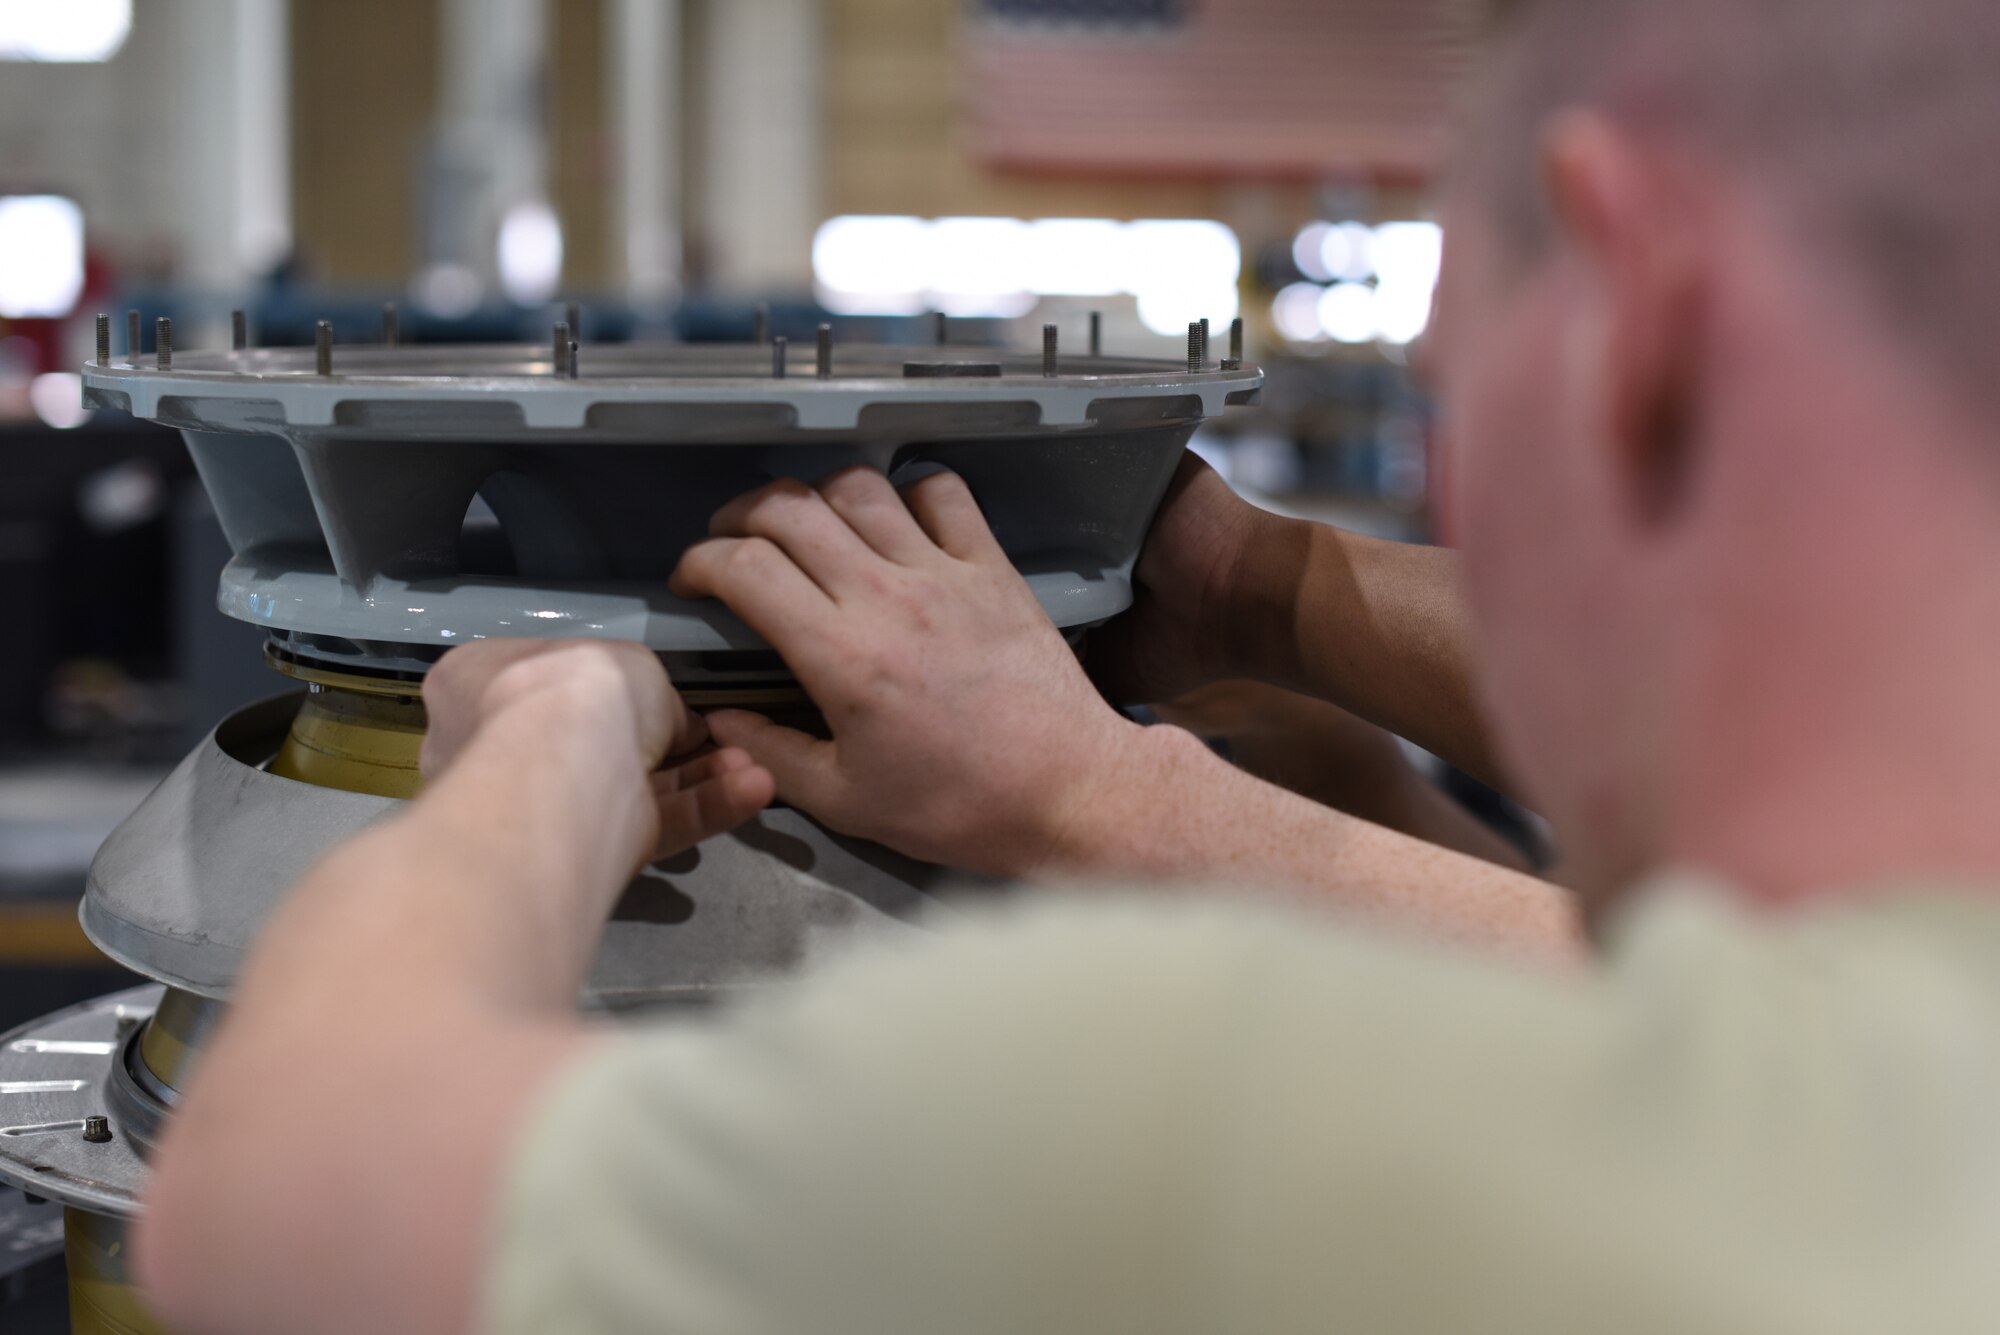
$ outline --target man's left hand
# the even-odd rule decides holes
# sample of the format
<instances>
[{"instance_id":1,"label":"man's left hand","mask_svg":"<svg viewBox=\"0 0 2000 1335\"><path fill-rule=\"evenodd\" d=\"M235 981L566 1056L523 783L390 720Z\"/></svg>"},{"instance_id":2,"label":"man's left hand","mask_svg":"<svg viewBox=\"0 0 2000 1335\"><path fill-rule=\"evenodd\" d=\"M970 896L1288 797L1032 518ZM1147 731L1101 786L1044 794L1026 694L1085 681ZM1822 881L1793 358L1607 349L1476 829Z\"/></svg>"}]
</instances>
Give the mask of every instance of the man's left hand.
<instances>
[{"instance_id":1,"label":"man's left hand","mask_svg":"<svg viewBox=\"0 0 2000 1335\"><path fill-rule=\"evenodd\" d=\"M641 645L621 641L488 639L461 646L444 655L426 677L422 693L429 718L420 761L427 784L440 778L494 721L527 705L555 706L563 718L560 724L537 723L536 748L576 747L600 770L628 757L649 791L658 828L649 857L668 857L746 821L772 799L772 779L740 749L714 748L702 717L686 707L655 654Z\"/></svg>"}]
</instances>

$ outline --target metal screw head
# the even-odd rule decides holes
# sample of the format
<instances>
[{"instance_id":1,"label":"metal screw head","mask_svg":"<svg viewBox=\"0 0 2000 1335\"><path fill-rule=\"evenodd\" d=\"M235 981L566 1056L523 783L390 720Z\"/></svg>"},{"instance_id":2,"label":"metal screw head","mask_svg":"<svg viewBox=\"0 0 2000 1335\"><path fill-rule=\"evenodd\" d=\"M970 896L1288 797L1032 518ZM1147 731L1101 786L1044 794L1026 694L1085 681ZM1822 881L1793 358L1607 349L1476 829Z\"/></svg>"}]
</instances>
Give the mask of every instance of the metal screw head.
<instances>
[{"instance_id":1,"label":"metal screw head","mask_svg":"<svg viewBox=\"0 0 2000 1335\"><path fill-rule=\"evenodd\" d=\"M1100 356L1102 351L1102 311L1092 311L1089 315L1089 352L1092 357Z\"/></svg>"},{"instance_id":2,"label":"metal screw head","mask_svg":"<svg viewBox=\"0 0 2000 1335\"><path fill-rule=\"evenodd\" d=\"M104 1143L113 1139L107 1116L93 1115L85 1117L81 1133L84 1140L93 1143Z\"/></svg>"},{"instance_id":3,"label":"metal screw head","mask_svg":"<svg viewBox=\"0 0 2000 1335\"><path fill-rule=\"evenodd\" d=\"M1200 321L1189 323L1187 349L1188 369L1190 373L1200 373L1204 368L1204 351L1202 343L1202 331Z\"/></svg>"},{"instance_id":4,"label":"metal screw head","mask_svg":"<svg viewBox=\"0 0 2000 1335\"><path fill-rule=\"evenodd\" d=\"M108 314L99 313L95 320L95 346L97 363L101 366L108 366L110 359L110 319Z\"/></svg>"},{"instance_id":5,"label":"metal screw head","mask_svg":"<svg viewBox=\"0 0 2000 1335\"><path fill-rule=\"evenodd\" d=\"M569 342L567 360L569 378L574 379L580 377L579 352L579 342L573 337Z\"/></svg>"},{"instance_id":6,"label":"metal screw head","mask_svg":"<svg viewBox=\"0 0 2000 1335\"><path fill-rule=\"evenodd\" d=\"M231 312L232 334L232 348L236 351L246 350L248 343L247 317L245 311L237 309Z\"/></svg>"},{"instance_id":7,"label":"metal screw head","mask_svg":"<svg viewBox=\"0 0 2000 1335\"><path fill-rule=\"evenodd\" d=\"M156 364L158 369L164 371L171 369L173 345L171 319L163 316L156 320Z\"/></svg>"},{"instance_id":8,"label":"metal screw head","mask_svg":"<svg viewBox=\"0 0 2000 1335\"><path fill-rule=\"evenodd\" d=\"M316 370L320 376L332 376L333 328L330 321L320 320L315 323Z\"/></svg>"},{"instance_id":9,"label":"metal screw head","mask_svg":"<svg viewBox=\"0 0 2000 1335\"><path fill-rule=\"evenodd\" d=\"M785 378L787 371L787 358L788 340L782 336L777 336L771 340L772 352L772 373L774 378Z\"/></svg>"},{"instance_id":10,"label":"metal screw head","mask_svg":"<svg viewBox=\"0 0 2000 1335\"><path fill-rule=\"evenodd\" d=\"M832 367L833 330L830 323L822 323L817 328L816 371L818 377L824 379L832 377Z\"/></svg>"},{"instance_id":11,"label":"metal screw head","mask_svg":"<svg viewBox=\"0 0 2000 1335\"><path fill-rule=\"evenodd\" d=\"M1051 323L1043 325L1043 360L1042 373L1045 378L1053 378L1057 375L1059 330L1056 324Z\"/></svg>"}]
</instances>

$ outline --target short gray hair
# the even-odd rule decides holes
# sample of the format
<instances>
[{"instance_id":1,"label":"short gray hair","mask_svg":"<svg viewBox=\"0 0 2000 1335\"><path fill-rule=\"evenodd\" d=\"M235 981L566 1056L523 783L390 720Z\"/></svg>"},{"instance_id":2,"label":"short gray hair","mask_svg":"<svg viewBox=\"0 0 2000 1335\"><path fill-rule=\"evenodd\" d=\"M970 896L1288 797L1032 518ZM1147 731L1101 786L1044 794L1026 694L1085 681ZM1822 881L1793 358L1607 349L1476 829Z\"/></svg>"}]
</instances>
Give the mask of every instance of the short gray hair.
<instances>
[{"instance_id":1,"label":"short gray hair","mask_svg":"<svg viewBox=\"0 0 2000 1335\"><path fill-rule=\"evenodd\" d=\"M1540 132L1551 115L1570 106L1595 106L1638 130L1679 140L1769 194L1806 244L1852 274L1879 312L1959 371L1972 372L1987 399L2000 398L2000 4L1992 0L1494 0L1492 57L1462 172L1486 188L1506 236L1530 256L1547 240L1549 220L1538 159Z\"/></svg>"}]
</instances>

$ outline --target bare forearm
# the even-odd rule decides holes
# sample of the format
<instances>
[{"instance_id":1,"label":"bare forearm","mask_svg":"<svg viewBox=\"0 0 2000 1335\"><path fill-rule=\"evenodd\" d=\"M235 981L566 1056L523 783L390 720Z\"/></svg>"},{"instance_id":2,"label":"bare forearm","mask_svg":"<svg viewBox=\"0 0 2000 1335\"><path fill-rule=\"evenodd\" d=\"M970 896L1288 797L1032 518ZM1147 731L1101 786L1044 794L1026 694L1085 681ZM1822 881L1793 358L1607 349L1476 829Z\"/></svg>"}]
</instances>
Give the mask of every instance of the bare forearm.
<instances>
[{"instance_id":1,"label":"bare forearm","mask_svg":"<svg viewBox=\"0 0 2000 1335\"><path fill-rule=\"evenodd\" d=\"M1399 766L1374 802L1322 802L1341 812L1412 838L1523 873L1531 871L1530 861L1521 849L1491 828L1445 791L1398 757ZM1312 791L1280 784L1317 801L1321 799Z\"/></svg>"},{"instance_id":2,"label":"bare forearm","mask_svg":"<svg viewBox=\"0 0 2000 1335\"><path fill-rule=\"evenodd\" d=\"M1177 728L1150 728L1099 787L1099 797L1078 810L1062 838L1058 871L1095 876L1137 876L1162 880L1217 882L1296 892L1330 908L1435 936L1539 959L1572 962L1588 955L1579 918L1567 892L1532 877L1375 826L1284 791L1233 768Z\"/></svg>"},{"instance_id":3,"label":"bare forearm","mask_svg":"<svg viewBox=\"0 0 2000 1335\"><path fill-rule=\"evenodd\" d=\"M281 1013L285 996L310 974L368 978L374 990L433 992L518 1011L569 1009L608 905L654 832L637 756L548 742L590 726L571 701L554 697L523 701L484 730L457 765L432 785L423 800L336 854L299 886L260 942L259 963L242 985L275 992L257 1014Z\"/></svg>"},{"instance_id":4,"label":"bare forearm","mask_svg":"<svg viewBox=\"0 0 2000 1335\"><path fill-rule=\"evenodd\" d=\"M1417 770L1394 735L1329 702L1259 683L1229 682L1206 688L1158 709L1164 719L1202 737L1225 740L1230 761L1255 776L1318 803L1415 838L1524 872L1531 868L1526 857Z\"/></svg>"},{"instance_id":5,"label":"bare forearm","mask_svg":"<svg viewBox=\"0 0 2000 1335\"><path fill-rule=\"evenodd\" d=\"M575 1013L576 998L609 908L642 858L680 850L739 823L771 800L771 776L740 752L715 751L659 771L663 757L686 754L706 740L649 650L633 643L484 641L445 656L425 680L427 790L403 813L336 851L296 889L262 934L225 1020L203 1055L159 1152L134 1250L138 1274L170 1327L218 1332L460 1332L472 1326L489 1217L515 1140L540 1092L595 1041ZM269 1200L308 1203L272 1213Z\"/></svg>"},{"instance_id":6,"label":"bare forearm","mask_svg":"<svg viewBox=\"0 0 2000 1335\"><path fill-rule=\"evenodd\" d=\"M1472 634L1456 554L1443 549L1377 540L1318 524L1272 517L1255 541L1246 545L1232 580L1233 594L1224 604L1230 624L1219 632L1242 653L1242 674L1336 703L1490 783L1502 783L1475 694Z\"/></svg>"},{"instance_id":7,"label":"bare forearm","mask_svg":"<svg viewBox=\"0 0 2000 1335\"><path fill-rule=\"evenodd\" d=\"M573 1016L574 996L604 912L650 833L634 759L546 743L579 725L561 701L527 701L481 734L458 763L409 811L342 848L302 883L268 927L158 1161L149 1225L141 1234L142 1272L171 1317L197 1329L458 1329L474 1271L494 1177L531 1099L589 1040ZM376 1275L341 1301L301 1311L287 1286L304 1265L340 1265L343 1255ZM378 1125L386 1101L413 1111L390 1138L329 1137L308 1154L297 1143L312 1128ZM254 1203L271 1197L313 1201L312 1209L271 1216ZM411 1183L428 1184L422 1212L407 1206Z\"/></svg>"},{"instance_id":8,"label":"bare forearm","mask_svg":"<svg viewBox=\"0 0 2000 1335\"><path fill-rule=\"evenodd\" d=\"M644 762L614 728L589 726L559 701L546 708L523 709L493 722L461 761L435 785L427 810L413 815L398 835L432 864L425 882L432 920L410 924L435 972L441 960L458 973L454 986L525 1006L571 1010L609 908L658 832L655 810L646 798ZM602 750L573 742L551 745L567 728L609 740Z\"/></svg>"}]
</instances>

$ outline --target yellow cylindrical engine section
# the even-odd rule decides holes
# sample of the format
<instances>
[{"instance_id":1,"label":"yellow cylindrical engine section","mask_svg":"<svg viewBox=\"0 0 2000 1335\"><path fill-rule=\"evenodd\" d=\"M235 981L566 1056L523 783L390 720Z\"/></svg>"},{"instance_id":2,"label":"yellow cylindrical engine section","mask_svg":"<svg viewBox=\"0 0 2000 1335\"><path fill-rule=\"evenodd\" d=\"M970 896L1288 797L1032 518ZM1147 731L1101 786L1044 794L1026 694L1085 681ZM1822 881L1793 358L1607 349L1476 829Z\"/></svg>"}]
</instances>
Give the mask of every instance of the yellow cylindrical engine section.
<instances>
[{"instance_id":1,"label":"yellow cylindrical engine section","mask_svg":"<svg viewBox=\"0 0 2000 1335\"><path fill-rule=\"evenodd\" d=\"M65 1253L73 1335L169 1335L140 1305L137 1289L128 1276L128 1221L92 1214L72 1208L64 1211Z\"/></svg>"},{"instance_id":2,"label":"yellow cylindrical engine section","mask_svg":"<svg viewBox=\"0 0 2000 1335\"><path fill-rule=\"evenodd\" d=\"M419 761L426 715L414 682L407 691L359 690L310 682L308 693L279 752L268 767L273 774L324 787L401 799L414 797L422 785Z\"/></svg>"}]
</instances>

